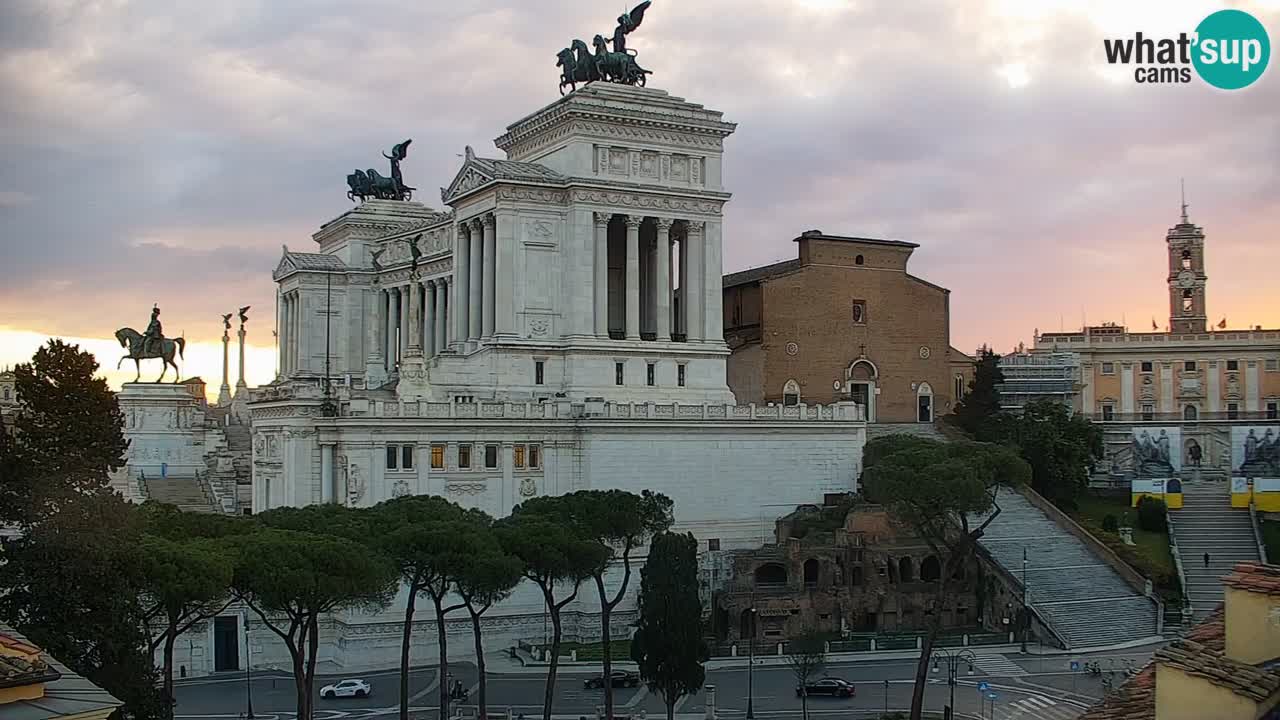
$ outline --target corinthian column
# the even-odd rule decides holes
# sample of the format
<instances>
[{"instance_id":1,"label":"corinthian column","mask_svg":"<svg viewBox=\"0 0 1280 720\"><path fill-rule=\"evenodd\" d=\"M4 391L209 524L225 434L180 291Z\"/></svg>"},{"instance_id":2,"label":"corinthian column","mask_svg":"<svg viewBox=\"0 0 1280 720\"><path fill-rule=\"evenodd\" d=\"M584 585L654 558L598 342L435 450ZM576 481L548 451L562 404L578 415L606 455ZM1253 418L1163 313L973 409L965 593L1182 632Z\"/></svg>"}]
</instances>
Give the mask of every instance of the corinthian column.
<instances>
[{"instance_id":1,"label":"corinthian column","mask_svg":"<svg viewBox=\"0 0 1280 720\"><path fill-rule=\"evenodd\" d=\"M625 335L627 340L639 340L640 336L639 247L639 230L644 217L630 215L625 217L626 230L625 301Z\"/></svg>"},{"instance_id":2,"label":"corinthian column","mask_svg":"<svg viewBox=\"0 0 1280 720\"><path fill-rule=\"evenodd\" d=\"M480 219L473 219L471 223L471 233L469 275L469 290L467 298L469 319L466 336L468 340L478 340L482 334L482 324L483 310L482 306L483 272L483 225Z\"/></svg>"},{"instance_id":3,"label":"corinthian column","mask_svg":"<svg viewBox=\"0 0 1280 720\"><path fill-rule=\"evenodd\" d=\"M687 221L684 239L688 246L685 255L688 267L684 275L688 288L682 288L683 308L687 338L689 342L699 341L705 338L703 311L705 296L705 280L704 221Z\"/></svg>"},{"instance_id":4,"label":"corinthian column","mask_svg":"<svg viewBox=\"0 0 1280 720\"><path fill-rule=\"evenodd\" d=\"M449 320L451 307L449 299L449 289L451 282L448 277L438 278L436 285L436 308L437 316L435 328L437 353L444 352L449 342Z\"/></svg>"},{"instance_id":5,"label":"corinthian column","mask_svg":"<svg viewBox=\"0 0 1280 720\"><path fill-rule=\"evenodd\" d=\"M417 278L413 277L405 289L409 296L409 304L407 328L407 348L406 355L422 356L422 340L421 289Z\"/></svg>"},{"instance_id":6,"label":"corinthian column","mask_svg":"<svg viewBox=\"0 0 1280 720\"><path fill-rule=\"evenodd\" d=\"M658 218L655 243L656 261L656 270L654 279L655 289L655 329L657 341L668 342L671 338L671 295L672 291L670 270L671 250L670 232L673 224L671 219Z\"/></svg>"},{"instance_id":7,"label":"corinthian column","mask_svg":"<svg viewBox=\"0 0 1280 720\"><path fill-rule=\"evenodd\" d=\"M455 292L451 307L456 325L453 329L453 342L464 342L468 336L469 318L468 310L469 300L471 244L473 239L471 235L469 223L458 223L454 253L454 279L452 286Z\"/></svg>"},{"instance_id":8,"label":"corinthian column","mask_svg":"<svg viewBox=\"0 0 1280 720\"><path fill-rule=\"evenodd\" d=\"M423 336L422 343L424 356L428 358L432 357L436 354L438 346L436 342L435 331L436 316L435 293L435 281L428 281L423 287L422 332Z\"/></svg>"},{"instance_id":9,"label":"corinthian column","mask_svg":"<svg viewBox=\"0 0 1280 720\"><path fill-rule=\"evenodd\" d=\"M594 217L594 242L593 251L594 271L593 275L594 323L594 334L598 337L607 338L609 330L608 323L608 226L611 214L595 212Z\"/></svg>"},{"instance_id":10,"label":"corinthian column","mask_svg":"<svg viewBox=\"0 0 1280 720\"><path fill-rule=\"evenodd\" d=\"M482 337L490 338L494 335L496 312L496 248L495 219L492 214L486 214L483 219L483 249L482 268L483 272L482 283Z\"/></svg>"}]
</instances>

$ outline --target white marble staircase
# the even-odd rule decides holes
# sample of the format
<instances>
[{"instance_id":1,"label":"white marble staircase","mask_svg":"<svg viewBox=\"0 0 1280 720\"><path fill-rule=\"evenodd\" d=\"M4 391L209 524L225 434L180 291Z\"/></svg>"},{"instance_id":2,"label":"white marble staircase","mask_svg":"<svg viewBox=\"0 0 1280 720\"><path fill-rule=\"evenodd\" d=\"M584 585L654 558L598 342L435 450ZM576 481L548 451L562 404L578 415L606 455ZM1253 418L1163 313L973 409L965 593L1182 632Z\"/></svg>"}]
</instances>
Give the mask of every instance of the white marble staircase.
<instances>
[{"instance_id":1,"label":"white marble staircase","mask_svg":"<svg viewBox=\"0 0 1280 720\"><path fill-rule=\"evenodd\" d=\"M215 504L209 494L205 484L200 478L191 476L183 477L145 477L142 482L148 499L176 506L186 512L214 513L222 511Z\"/></svg>"},{"instance_id":2,"label":"white marble staircase","mask_svg":"<svg viewBox=\"0 0 1280 720\"><path fill-rule=\"evenodd\" d=\"M1179 555L1185 576L1184 593L1190 602L1196 621L1209 614L1223 601L1224 593L1221 580L1238 562L1262 562L1248 508L1231 508L1229 485L1226 481L1183 481L1183 508L1169 511L1170 522L1177 542ZM1205 553L1209 554L1209 564L1205 564Z\"/></svg>"}]
</instances>

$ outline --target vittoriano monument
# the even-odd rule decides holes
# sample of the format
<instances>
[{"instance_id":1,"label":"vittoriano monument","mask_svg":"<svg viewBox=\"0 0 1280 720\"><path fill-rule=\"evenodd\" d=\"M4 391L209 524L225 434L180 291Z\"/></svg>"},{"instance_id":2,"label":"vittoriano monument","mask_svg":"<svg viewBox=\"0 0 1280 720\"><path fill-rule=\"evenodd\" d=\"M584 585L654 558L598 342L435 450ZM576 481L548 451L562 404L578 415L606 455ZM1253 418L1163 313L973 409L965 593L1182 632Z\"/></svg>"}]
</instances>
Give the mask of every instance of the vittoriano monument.
<instances>
[{"instance_id":1,"label":"vittoriano monument","mask_svg":"<svg viewBox=\"0 0 1280 720\"><path fill-rule=\"evenodd\" d=\"M144 333L139 333L131 327L120 328L114 335L122 347L128 349L128 354L117 363L117 370L125 359L134 359L137 372L135 383L140 377L140 360L157 358L163 361L162 373L156 382L163 380L169 366L173 366L175 373L174 383L179 382L178 367L174 360L175 356L181 358L185 347L185 341L182 337L170 339L164 337L160 320L160 309L154 305L150 321Z\"/></svg>"},{"instance_id":2,"label":"vittoriano monument","mask_svg":"<svg viewBox=\"0 0 1280 720\"><path fill-rule=\"evenodd\" d=\"M576 91L577 84L601 80L622 84L645 86L647 71L637 64L635 51L626 48L626 36L639 27L652 0L645 0L631 11L620 16L611 40L597 34L593 39L594 55L589 51L587 44L580 39L574 39L569 47L559 52L557 66L562 68L560 91L564 95L566 85ZM609 43L613 46L612 51L607 50Z\"/></svg>"},{"instance_id":3,"label":"vittoriano monument","mask_svg":"<svg viewBox=\"0 0 1280 720\"><path fill-rule=\"evenodd\" d=\"M383 154L391 162L391 177L383 177L374 169L370 167L367 171L358 169L346 177L349 187L348 198L353 201L357 198L362 202L370 198L391 200L408 201L412 199L412 191L417 189L404 184L399 164L407 155L407 149L413 139L408 139L394 146L391 155Z\"/></svg>"}]
</instances>

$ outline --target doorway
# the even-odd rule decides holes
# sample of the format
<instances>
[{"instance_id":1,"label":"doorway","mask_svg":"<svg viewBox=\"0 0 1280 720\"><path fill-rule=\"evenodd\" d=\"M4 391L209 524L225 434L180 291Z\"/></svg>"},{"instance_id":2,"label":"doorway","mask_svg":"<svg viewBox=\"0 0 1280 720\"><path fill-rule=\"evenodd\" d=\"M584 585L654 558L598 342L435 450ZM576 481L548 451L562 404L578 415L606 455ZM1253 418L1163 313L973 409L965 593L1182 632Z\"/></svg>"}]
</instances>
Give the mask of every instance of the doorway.
<instances>
[{"instance_id":1,"label":"doorway","mask_svg":"<svg viewBox=\"0 0 1280 720\"><path fill-rule=\"evenodd\" d=\"M933 396L931 386L926 382L922 382L918 388L918 414L917 421L921 423L933 423L933 409L932 402Z\"/></svg>"},{"instance_id":2,"label":"doorway","mask_svg":"<svg viewBox=\"0 0 1280 720\"><path fill-rule=\"evenodd\" d=\"M214 671L230 671L239 670L239 618L235 616L219 616L214 619Z\"/></svg>"}]
</instances>

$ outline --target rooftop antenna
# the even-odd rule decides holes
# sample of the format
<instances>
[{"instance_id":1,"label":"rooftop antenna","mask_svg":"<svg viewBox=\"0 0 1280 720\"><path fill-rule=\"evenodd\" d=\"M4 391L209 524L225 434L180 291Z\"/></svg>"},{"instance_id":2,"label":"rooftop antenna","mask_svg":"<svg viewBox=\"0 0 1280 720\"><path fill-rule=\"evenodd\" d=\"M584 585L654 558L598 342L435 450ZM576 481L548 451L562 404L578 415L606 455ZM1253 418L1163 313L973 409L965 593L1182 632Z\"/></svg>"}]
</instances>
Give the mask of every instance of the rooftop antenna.
<instances>
[{"instance_id":1,"label":"rooftop antenna","mask_svg":"<svg viewBox=\"0 0 1280 720\"><path fill-rule=\"evenodd\" d=\"M1185 198L1185 178L1180 178L1181 192L1181 221L1184 225L1189 223L1187 209L1189 208Z\"/></svg>"}]
</instances>

